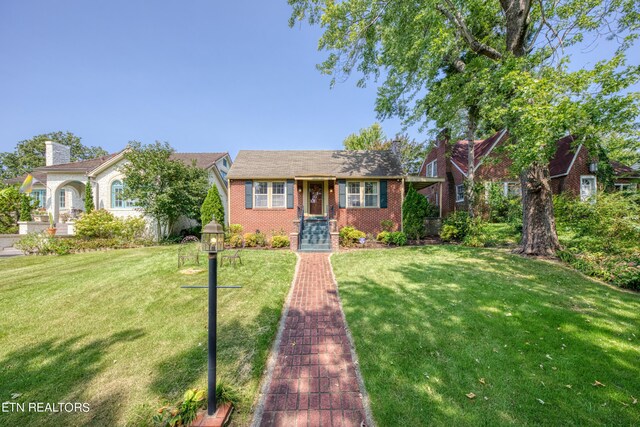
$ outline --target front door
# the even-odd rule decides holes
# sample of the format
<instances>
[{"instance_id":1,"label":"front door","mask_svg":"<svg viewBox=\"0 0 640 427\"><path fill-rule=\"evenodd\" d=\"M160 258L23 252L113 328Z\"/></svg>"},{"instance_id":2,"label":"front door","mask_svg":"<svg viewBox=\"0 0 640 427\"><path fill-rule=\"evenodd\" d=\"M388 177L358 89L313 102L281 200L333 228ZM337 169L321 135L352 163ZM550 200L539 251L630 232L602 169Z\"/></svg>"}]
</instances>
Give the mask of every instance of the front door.
<instances>
[{"instance_id":1,"label":"front door","mask_svg":"<svg viewBox=\"0 0 640 427\"><path fill-rule=\"evenodd\" d=\"M322 182L309 182L309 215L323 215L323 188L324 186Z\"/></svg>"}]
</instances>

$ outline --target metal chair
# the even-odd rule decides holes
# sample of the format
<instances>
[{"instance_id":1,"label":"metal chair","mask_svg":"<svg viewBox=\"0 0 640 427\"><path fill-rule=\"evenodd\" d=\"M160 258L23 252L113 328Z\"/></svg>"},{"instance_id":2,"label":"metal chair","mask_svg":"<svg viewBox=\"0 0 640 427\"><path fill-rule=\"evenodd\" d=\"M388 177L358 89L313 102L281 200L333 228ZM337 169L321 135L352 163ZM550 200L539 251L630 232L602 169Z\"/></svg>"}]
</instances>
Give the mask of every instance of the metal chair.
<instances>
[{"instance_id":1,"label":"metal chair","mask_svg":"<svg viewBox=\"0 0 640 427\"><path fill-rule=\"evenodd\" d=\"M229 254L223 254L220 258L220 266L224 265L223 264L225 259L227 260L228 264L229 264L233 263L234 267L238 261L239 261L242 266L241 252L245 247L245 243L244 239L243 239L241 248L236 249L236 250Z\"/></svg>"},{"instance_id":2,"label":"metal chair","mask_svg":"<svg viewBox=\"0 0 640 427\"><path fill-rule=\"evenodd\" d=\"M178 250L178 267L184 265L187 260L193 260L199 266L199 260L200 252L198 242L199 244L199 239L195 236L186 236L180 243Z\"/></svg>"}]
</instances>

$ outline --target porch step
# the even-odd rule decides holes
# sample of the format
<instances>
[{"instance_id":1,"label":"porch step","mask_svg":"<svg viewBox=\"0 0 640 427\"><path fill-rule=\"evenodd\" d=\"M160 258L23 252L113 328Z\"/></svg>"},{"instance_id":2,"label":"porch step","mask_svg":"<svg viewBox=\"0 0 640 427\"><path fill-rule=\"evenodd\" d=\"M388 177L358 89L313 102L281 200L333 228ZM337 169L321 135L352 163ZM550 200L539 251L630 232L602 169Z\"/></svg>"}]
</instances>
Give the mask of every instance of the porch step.
<instances>
[{"instance_id":1,"label":"porch step","mask_svg":"<svg viewBox=\"0 0 640 427\"><path fill-rule=\"evenodd\" d=\"M329 230L329 225L327 220L306 220L304 224L302 233L300 237L300 252L331 252L331 246Z\"/></svg>"}]
</instances>

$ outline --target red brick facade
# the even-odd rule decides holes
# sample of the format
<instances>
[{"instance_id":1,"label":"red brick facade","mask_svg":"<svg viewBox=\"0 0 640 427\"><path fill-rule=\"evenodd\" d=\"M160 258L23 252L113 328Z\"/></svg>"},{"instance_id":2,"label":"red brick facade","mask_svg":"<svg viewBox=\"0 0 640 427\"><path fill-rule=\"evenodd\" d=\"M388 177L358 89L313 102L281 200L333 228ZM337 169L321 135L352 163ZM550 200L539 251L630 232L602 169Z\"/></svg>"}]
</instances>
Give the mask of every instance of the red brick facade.
<instances>
[{"instance_id":1,"label":"red brick facade","mask_svg":"<svg viewBox=\"0 0 640 427\"><path fill-rule=\"evenodd\" d=\"M283 230L288 234L297 231L294 222L297 218L298 206L302 206L303 202L302 180L295 183L294 209L245 208L245 180L229 180L229 221L233 224L241 224L246 232L254 232L258 230L268 235ZM402 203L404 195L402 179L387 179L387 208L339 208L338 193L338 180L328 180L328 190L323 195L327 200L329 207L333 212L334 218L337 222L338 229L348 225L352 226L367 233L375 234L381 231L380 221L385 220L392 220L396 225L396 229L401 229Z\"/></svg>"}]
</instances>

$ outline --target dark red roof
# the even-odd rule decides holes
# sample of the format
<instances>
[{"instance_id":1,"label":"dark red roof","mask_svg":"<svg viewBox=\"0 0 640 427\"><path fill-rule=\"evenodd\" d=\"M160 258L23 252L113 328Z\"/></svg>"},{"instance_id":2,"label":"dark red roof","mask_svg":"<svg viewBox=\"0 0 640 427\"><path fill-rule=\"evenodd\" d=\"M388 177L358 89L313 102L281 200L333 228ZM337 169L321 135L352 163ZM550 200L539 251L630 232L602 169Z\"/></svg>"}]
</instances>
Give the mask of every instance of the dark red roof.
<instances>
[{"instance_id":1,"label":"dark red roof","mask_svg":"<svg viewBox=\"0 0 640 427\"><path fill-rule=\"evenodd\" d=\"M640 171L634 169L628 166L616 161L610 161L611 165L613 169L614 175L621 177L640 177Z\"/></svg>"},{"instance_id":2,"label":"dark red roof","mask_svg":"<svg viewBox=\"0 0 640 427\"><path fill-rule=\"evenodd\" d=\"M92 170L119 154L120 153L114 153L103 156L93 159L73 162L53 165L36 168L34 172L38 171L45 172L65 171L84 172L88 172Z\"/></svg>"},{"instance_id":3,"label":"dark red roof","mask_svg":"<svg viewBox=\"0 0 640 427\"><path fill-rule=\"evenodd\" d=\"M552 158L549 165L550 171L550 176L563 175L567 173L577 153L577 148L573 143L575 139L571 134L558 140L556 152Z\"/></svg>"},{"instance_id":4,"label":"dark red roof","mask_svg":"<svg viewBox=\"0 0 640 427\"><path fill-rule=\"evenodd\" d=\"M475 140L474 143L475 165L477 166L483 157L489 153L491 149L498 140L503 141L507 138L507 133L503 131L499 131L490 137L484 140ZM468 140L459 140L453 146L451 152L451 160L466 174L468 170L468 162L467 158L468 154Z\"/></svg>"}]
</instances>

